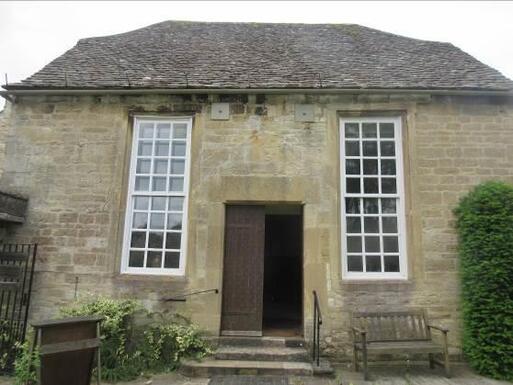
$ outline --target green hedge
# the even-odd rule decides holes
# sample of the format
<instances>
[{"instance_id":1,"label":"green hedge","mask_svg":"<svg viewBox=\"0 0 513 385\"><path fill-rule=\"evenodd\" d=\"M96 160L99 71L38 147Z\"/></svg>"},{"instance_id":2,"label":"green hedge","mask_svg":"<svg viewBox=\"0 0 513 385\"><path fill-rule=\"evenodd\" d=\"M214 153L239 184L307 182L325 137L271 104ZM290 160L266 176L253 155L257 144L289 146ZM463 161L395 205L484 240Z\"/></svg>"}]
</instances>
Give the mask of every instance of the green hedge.
<instances>
[{"instance_id":1,"label":"green hedge","mask_svg":"<svg viewBox=\"0 0 513 385\"><path fill-rule=\"evenodd\" d=\"M463 342L463 351L471 366L479 373L499 379L513 380L513 186L500 182L487 182L478 186L461 200L456 210L462 284Z\"/></svg>"}]
</instances>

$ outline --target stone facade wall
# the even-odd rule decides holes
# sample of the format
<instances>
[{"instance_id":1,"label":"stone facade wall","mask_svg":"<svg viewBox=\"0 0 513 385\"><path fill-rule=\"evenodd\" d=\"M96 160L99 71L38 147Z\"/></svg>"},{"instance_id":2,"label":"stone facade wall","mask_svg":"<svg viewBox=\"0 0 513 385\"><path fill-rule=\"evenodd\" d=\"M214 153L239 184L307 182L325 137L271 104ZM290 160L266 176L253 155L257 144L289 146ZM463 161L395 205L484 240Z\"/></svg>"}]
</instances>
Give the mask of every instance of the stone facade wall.
<instances>
[{"instance_id":1,"label":"stone facade wall","mask_svg":"<svg viewBox=\"0 0 513 385\"><path fill-rule=\"evenodd\" d=\"M291 95L199 96L89 97L23 97L10 107L4 171L1 184L30 197L26 225L9 229L9 238L40 244L32 317L52 317L58 308L90 293L138 298L155 311L187 314L212 334L219 333L221 296L213 294L193 297L184 303L163 302L162 298L185 291L222 287L224 205L228 202L292 202L304 204L304 324L306 338L311 334L312 290L318 290L325 320L323 338L326 352L339 355L348 354L350 313L356 310L426 308L431 319L451 327L450 343L454 352L458 352L460 335L456 241L452 211L459 197L479 182L493 178L513 182L513 101L495 98L380 95ZM341 280L339 204L339 162L338 123L340 115L369 113L397 114L403 117L403 138L409 274L407 281L349 282ZM133 114L144 113L167 115L194 115L192 135L187 261L185 277L119 275ZM210 101L231 101L231 120L215 121L210 119ZM315 103L315 123L301 123L294 120L295 103Z\"/></svg>"}]
</instances>

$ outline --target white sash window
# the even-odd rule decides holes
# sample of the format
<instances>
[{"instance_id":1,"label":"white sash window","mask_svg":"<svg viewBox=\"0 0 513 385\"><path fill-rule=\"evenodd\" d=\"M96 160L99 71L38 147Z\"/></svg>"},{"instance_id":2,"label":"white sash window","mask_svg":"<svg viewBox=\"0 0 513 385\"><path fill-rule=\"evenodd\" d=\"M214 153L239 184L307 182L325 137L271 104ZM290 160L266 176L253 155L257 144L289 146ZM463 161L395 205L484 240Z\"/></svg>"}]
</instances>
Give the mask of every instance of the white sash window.
<instances>
[{"instance_id":1,"label":"white sash window","mask_svg":"<svg viewBox=\"0 0 513 385\"><path fill-rule=\"evenodd\" d=\"M140 274L158 274L183 275L185 270L185 256L187 220L187 202L189 181L190 159L191 118L153 118L139 117L134 120L134 129L125 228L122 272Z\"/></svg>"},{"instance_id":2,"label":"white sash window","mask_svg":"<svg viewBox=\"0 0 513 385\"><path fill-rule=\"evenodd\" d=\"M342 203L341 201L342 254L343 278L348 279L405 279L407 274L404 205L404 197L401 140L401 118L360 118L350 119L342 118L340 122L340 162Z\"/></svg>"}]
</instances>

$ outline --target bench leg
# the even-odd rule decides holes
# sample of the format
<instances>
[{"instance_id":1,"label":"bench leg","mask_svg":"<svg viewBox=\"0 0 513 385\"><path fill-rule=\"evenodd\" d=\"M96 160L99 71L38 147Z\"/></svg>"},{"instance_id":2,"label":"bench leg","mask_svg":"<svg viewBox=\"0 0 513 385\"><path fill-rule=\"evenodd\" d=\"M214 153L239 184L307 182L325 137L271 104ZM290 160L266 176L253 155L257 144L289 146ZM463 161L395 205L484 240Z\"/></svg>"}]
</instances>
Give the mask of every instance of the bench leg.
<instances>
[{"instance_id":1,"label":"bench leg","mask_svg":"<svg viewBox=\"0 0 513 385\"><path fill-rule=\"evenodd\" d=\"M444 333L444 364L446 377L449 378L451 377L450 368L449 357L448 342L448 338L447 333Z\"/></svg>"},{"instance_id":2,"label":"bench leg","mask_svg":"<svg viewBox=\"0 0 513 385\"><path fill-rule=\"evenodd\" d=\"M444 353L444 362L445 374L447 378L449 378L451 377L450 366L449 359L449 355L447 351L445 352Z\"/></svg>"},{"instance_id":3,"label":"bench leg","mask_svg":"<svg viewBox=\"0 0 513 385\"><path fill-rule=\"evenodd\" d=\"M366 345L363 345L362 354L363 367L364 375L364 379L365 381L369 381L370 379L368 367L367 354L367 349Z\"/></svg>"},{"instance_id":4,"label":"bench leg","mask_svg":"<svg viewBox=\"0 0 513 385\"><path fill-rule=\"evenodd\" d=\"M358 356L358 352L356 348L354 346L353 349L353 368L355 372L357 372L359 371Z\"/></svg>"},{"instance_id":5,"label":"bench leg","mask_svg":"<svg viewBox=\"0 0 513 385\"><path fill-rule=\"evenodd\" d=\"M429 353L428 355L429 359L429 365L430 369L434 369L435 367L434 355L433 353Z\"/></svg>"}]
</instances>

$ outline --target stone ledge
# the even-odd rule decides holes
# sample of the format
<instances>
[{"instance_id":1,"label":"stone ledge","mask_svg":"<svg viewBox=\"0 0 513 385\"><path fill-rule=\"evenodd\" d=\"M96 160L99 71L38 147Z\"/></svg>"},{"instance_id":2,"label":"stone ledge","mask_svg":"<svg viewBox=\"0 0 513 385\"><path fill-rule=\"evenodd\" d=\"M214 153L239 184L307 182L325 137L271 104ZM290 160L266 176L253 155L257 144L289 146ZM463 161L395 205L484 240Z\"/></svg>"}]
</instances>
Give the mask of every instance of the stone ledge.
<instances>
[{"instance_id":1,"label":"stone ledge","mask_svg":"<svg viewBox=\"0 0 513 385\"><path fill-rule=\"evenodd\" d=\"M340 287L345 291L369 291L373 292L378 291L402 291L406 289L412 289L415 285L414 281L408 280L375 280L377 281L369 280L360 280L356 281L342 280L340 282Z\"/></svg>"}]
</instances>

